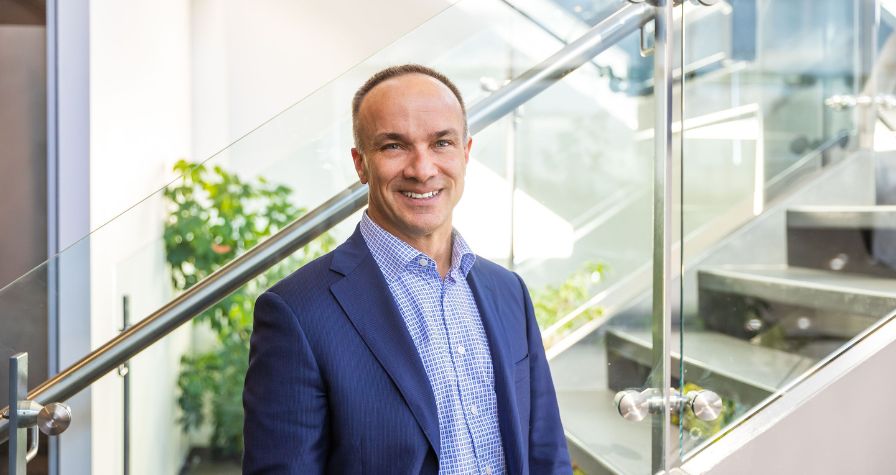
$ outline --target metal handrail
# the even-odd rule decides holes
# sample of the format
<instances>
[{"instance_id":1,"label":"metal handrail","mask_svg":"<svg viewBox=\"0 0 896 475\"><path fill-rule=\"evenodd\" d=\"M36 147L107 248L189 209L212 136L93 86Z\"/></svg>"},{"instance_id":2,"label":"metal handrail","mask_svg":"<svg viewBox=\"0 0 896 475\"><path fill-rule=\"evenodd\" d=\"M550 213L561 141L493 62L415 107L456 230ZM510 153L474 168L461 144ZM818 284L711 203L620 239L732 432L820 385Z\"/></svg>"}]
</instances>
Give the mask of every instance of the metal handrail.
<instances>
[{"instance_id":1,"label":"metal handrail","mask_svg":"<svg viewBox=\"0 0 896 475\"><path fill-rule=\"evenodd\" d=\"M531 15L523 9L516 5L514 1L510 0L501 0L506 6L551 37L564 45L568 44L568 40L556 32L550 27L543 22ZM593 57L589 62L595 67L600 75L604 77L608 77L611 81L615 80L619 81L625 79L615 75L614 71L611 67L599 64Z\"/></svg>"},{"instance_id":2,"label":"metal handrail","mask_svg":"<svg viewBox=\"0 0 896 475\"><path fill-rule=\"evenodd\" d=\"M471 107L468 114L470 128L473 133L489 124L518 107L592 58L653 19L655 14L654 7L644 4L631 4L623 7L596 25L578 39L564 47L547 59L527 71L491 95Z\"/></svg>"},{"instance_id":3,"label":"metal handrail","mask_svg":"<svg viewBox=\"0 0 896 475\"><path fill-rule=\"evenodd\" d=\"M224 266L124 332L53 377L45 381L29 392L28 399L44 404L66 400L208 308L276 263L309 243L328 229L365 206L367 199L367 186L355 183L274 235ZM581 37L470 108L468 114L469 130L475 134L535 96L607 48L654 18L654 8L644 4L632 4L620 8L617 12L593 27ZM7 440L8 420L0 420L0 443Z\"/></svg>"}]
</instances>

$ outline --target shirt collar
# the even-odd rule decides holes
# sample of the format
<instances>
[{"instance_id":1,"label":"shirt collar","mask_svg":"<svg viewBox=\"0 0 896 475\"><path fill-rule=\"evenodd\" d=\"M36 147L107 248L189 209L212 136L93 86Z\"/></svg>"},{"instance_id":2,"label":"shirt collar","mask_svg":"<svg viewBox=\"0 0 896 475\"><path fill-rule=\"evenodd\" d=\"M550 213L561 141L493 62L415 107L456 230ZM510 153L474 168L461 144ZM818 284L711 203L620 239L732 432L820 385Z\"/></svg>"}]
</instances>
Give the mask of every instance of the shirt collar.
<instances>
[{"instance_id":1,"label":"shirt collar","mask_svg":"<svg viewBox=\"0 0 896 475\"><path fill-rule=\"evenodd\" d=\"M360 226L361 233L366 243L388 283L392 283L403 273L409 269L421 267L419 263L421 259L425 259L428 265L436 265L432 258L419 251L387 231L370 219L366 211L362 215ZM452 257L451 266L448 273L457 279L466 277L477 258L459 232L452 230Z\"/></svg>"},{"instance_id":2,"label":"shirt collar","mask_svg":"<svg viewBox=\"0 0 896 475\"><path fill-rule=\"evenodd\" d=\"M458 231L453 230L452 235L453 240L452 251L452 264L449 272L452 273L459 271L462 278L466 278L476 259L476 256Z\"/></svg>"}]
</instances>

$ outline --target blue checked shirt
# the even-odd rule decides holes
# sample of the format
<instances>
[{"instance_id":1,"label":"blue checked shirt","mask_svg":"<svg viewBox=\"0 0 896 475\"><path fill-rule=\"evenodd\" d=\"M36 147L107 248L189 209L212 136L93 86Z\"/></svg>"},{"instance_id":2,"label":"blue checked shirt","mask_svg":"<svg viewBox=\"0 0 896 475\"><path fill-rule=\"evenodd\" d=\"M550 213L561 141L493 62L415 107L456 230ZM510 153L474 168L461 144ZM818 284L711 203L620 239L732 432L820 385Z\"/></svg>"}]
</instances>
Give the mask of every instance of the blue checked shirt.
<instances>
[{"instance_id":1,"label":"blue checked shirt","mask_svg":"<svg viewBox=\"0 0 896 475\"><path fill-rule=\"evenodd\" d=\"M459 474L475 474L488 475L505 473L505 461L499 428L493 369L488 344L479 312L466 278L476 258L458 232L454 231L451 266L444 280L439 276L435 261L389 233L372 221L364 212L360 226L362 235L385 279L421 358L435 397L438 415L440 443L439 471L440 475Z\"/></svg>"}]
</instances>

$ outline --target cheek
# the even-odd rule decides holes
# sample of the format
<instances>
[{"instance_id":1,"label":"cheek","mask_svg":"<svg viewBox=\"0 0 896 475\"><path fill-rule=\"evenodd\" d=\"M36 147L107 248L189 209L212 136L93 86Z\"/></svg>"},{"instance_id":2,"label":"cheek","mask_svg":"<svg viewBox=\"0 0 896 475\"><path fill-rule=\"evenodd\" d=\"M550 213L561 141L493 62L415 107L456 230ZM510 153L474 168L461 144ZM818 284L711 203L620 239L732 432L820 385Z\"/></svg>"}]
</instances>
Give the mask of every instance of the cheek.
<instances>
[{"instance_id":1,"label":"cheek","mask_svg":"<svg viewBox=\"0 0 896 475\"><path fill-rule=\"evenodd\" d=\"M466 168L465 164L461 163L453 172L453 177L458 187L462 190L466 174Z\"/></svg>"},{"instance_id":2,"label":"cheek","mask_svg":"<svg viewBox=\"0 0 896 475\"><path fill-rule=\"evenodd\" d=\"M395 164L390 162L386 163L380 163L375 166L369 167L367 171L368 178L371 182L384 189L389 187L397 179L401 177L401 169L395 166Z\"/></svg>"}]
</instances>

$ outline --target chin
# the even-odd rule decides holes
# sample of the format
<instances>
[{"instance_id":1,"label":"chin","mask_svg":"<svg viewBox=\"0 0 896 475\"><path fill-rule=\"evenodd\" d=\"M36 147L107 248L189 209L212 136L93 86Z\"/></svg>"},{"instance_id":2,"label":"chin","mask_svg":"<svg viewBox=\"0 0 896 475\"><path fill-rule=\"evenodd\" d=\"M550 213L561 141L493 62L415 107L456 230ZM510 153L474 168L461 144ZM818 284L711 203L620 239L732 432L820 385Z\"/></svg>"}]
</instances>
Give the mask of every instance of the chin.
<instances>
[{"instance_id":1,"label":"chin","mask_svg":"<svg viewBox=\"0 0 896 475\"><path fill-rule=\"evenodd\" d=\"M406 233L411 236L416 237L424 237L432 234L439 228L436 226L430 226L419 224L409 224L404 227Z\"/></svg>"},{"instance_id":2,"label":"chin","mask_svg":"<svg viewBox=\"0 0 896 475\"><path fill-rule=\"evenodd\" d=\"M438 222L429 220L423 221L418 220L416 221L405 221L403 228L410 236L420 237L429 236L445 226L445 222L443 221Z\"/></svg>"}]
</instances>

